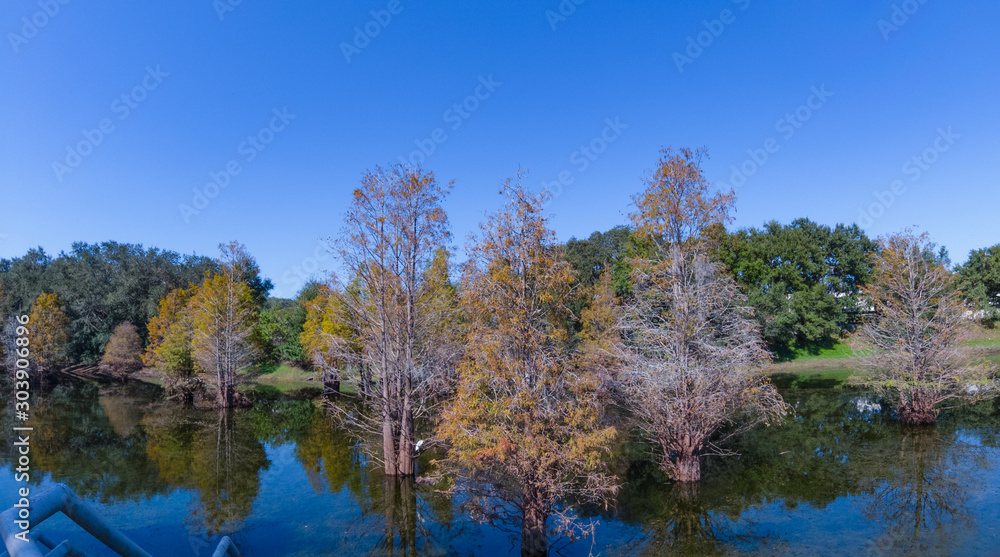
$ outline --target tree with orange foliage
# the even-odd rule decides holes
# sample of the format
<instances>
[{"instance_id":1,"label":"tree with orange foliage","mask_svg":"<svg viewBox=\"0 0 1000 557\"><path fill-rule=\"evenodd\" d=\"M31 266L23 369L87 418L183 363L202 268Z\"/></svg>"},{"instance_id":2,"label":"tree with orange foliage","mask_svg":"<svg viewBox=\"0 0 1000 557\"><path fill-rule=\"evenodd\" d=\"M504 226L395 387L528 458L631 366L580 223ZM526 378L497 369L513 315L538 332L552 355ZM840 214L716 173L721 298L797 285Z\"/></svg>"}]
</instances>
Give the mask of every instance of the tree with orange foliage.
<instances>
[{"instance_id":1,"label":"tree with orange foliage","mask_svg":"<svg viewBox=\"0 0 1000 557\"><path fill-rule=\"evenodd\" d=\"M907 230L878 240L879 248L873 258L873 279L863 290L863 299L875 309L858 332L856 339L861 349L864 372L853 380L872 388L886 399L894 403L901 421L912 424L933 424L942 409L996 396L998 385L993 377L994 365L974 362L974 354L963 343L970 331L965 314L969 310L957 288L955 275L946 268L944 255L935 252L935 246L925 233L918 236Z\"/></svg>"},{"instance_id":2,"label":"tree with orange foliage","mask_svg":"<svg viewBox=\"0 0 1000 557\"><path fill-rule=\"evenodd\" d=\"M546 197L529 194L517 183L506 182L501 192L509 198L505 208L481 223L481 236L470 245L463 277L462 299L470 321L465 354L459 366L459 390L441 417L439 434L449 445L448 459L441 464L464 478L456 485L473 493L473 510L492 523L520 527L522 555L546 555L548 546L547 520L555 515L558 535L587 533L568 513L572 504L584 502L607 503L617 490L616 480L607 472L602 460L617 431L601 424L595 383L575 375L568 356L570 336L561 324L569 312L566 304L573 296L574 271L559 249L541 211Z\"/></svg>"},{"instance_id":3,"label":"tree with orange foliage","mask_svg":"<svg viewBox=\"0 0 1000 557\"><path fill-rule=\"evenodd\" d=\"M129 322L124 322L116 326L105 348L100 367L104 371L113 375L123 381L130 375L142 369L143 365L142 357L143 351L143 343L134 325Z\"/></svg>"},{"instance_id":4,"label":"tree with orange foliage","mask_svg":"<svg viewBox=\"0 0 1000 557\"><path fill-rule=\"evenodd\" d=\"M447 216L441 205L452 184L439 184L431 172L397 166L387 170L378 168L364 176L345 218L345 229L340 239L340 254L345 270L354 282L341 298L346 307L350 322L357 332L357 343L340 343L342 359L356 358L359 364L343 370L358 387L357 394L369 409L366 413L339 405L332 407L342 422L357 430L381 437L381 451L370 451L371 456L382 463L386 476L413 476L415 472L415 426L418 419L427 416L430 405L441 395L439 375L443 367L434 348L435 338L427 333L437 316L431 300L426 297L427 274L436 254L449 237ZM355 346L361 346L360 356L355 353Z\"/></svg>"},{"instance_id":5,"label":"tree with orange foliage","mask_svg":"<svg viewBox=\"0 0 1000 557\"><path fill-rule=\"evenodd\" d=\"M770 360L744 294L710 257L709 231L724 223L735 197L732 192L712 194L700 166L705 150L665 149L645 191L634 198L636 210L631 216L642 252L631 260L633 293L623 306L621 322L622 345L620 376L627 404L644 433L660 448L660 468L679 483L700 481L700 457L727 454L720 443L761 423L779 422L788 408L772 384L759 372L762 365Z\"/></svg>"}]
</instances>

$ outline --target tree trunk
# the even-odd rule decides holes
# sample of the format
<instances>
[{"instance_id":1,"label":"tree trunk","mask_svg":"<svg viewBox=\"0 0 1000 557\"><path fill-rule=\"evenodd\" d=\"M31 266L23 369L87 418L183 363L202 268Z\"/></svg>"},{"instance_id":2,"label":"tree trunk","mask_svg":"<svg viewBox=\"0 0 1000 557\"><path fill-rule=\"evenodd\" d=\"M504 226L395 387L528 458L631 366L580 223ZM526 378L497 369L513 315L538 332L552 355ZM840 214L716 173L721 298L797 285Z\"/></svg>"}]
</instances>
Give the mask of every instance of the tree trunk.
<instances>
[{"instance_id":1,"label":"tree trunk","mask_svg":"<svg viewBox=\"0 0 1000 557\"><path fill-rule=\"evenodd\" d=\"M383 442L384 473L388 476L394 476L398 475L398 465L391 417L387 411L383 417L382 436Z\"/></svg>"},{"instance_id":2,"label":"tree trunk","mask_svg":"<svg viewBox=\"0 0 1000 557\"><path fill-rule=\"evenodd\" d=\"M700 459L697 451L692 449L687 449L677 455L677 460L675 464L674 479L678 482L696 482L700 481Z\"/></svg>"},{"instance_id":3,"label":"tree trunk","mask_svg":"<svg viewBox=\"0 0 1000 557\"><path fill-rule=\"evenodd\" d=\"M547 514L544 503L539 495L537 488L532 487L527 489L522 499L522 508L523 516L521 540L521 557L545 557L547 553L547 543L546 526Z\"/></svg>"},{"instance_id":4,"label":"tree trunk","mask_svg":"<svg viewBox=\"0 0 1000 557\"><path fill-rule=\"evenodd\" d=\"M403 476L411 476L415 475L415 447L413 414L411 400L408 392L404 396L404 402L399 445L399 474Z\"/></svg>"},{"instance_id":5,"label":"tree trunk","mask_svg":"<svg viewBox=\"0 0 1000 557\"><path fill-rule=\"evenodd\" d=\"M324 371L322 376L324 395L336 397L341 393L340 382L336 375L332 372L328 371Z\"/></svg>"},{"instance_id":6,"label":"tree trunk","mask_svg":"<svg viewBox=\"0 0 1000 557\"><path fill-rule=\"evenodd\" d=\"M904 401L898 409L899 419L907 424L914 425L930 425L936 422L938 415L938 410L936 409L932 399L921 391L917 390L913 394L908 402Z\"/></svg>"},{"instance_id":7,"label":"tree trunk","mask_svg":"<svg viewBox=\"0 0 1000 557\"><path fill-rule=\"evenodd\" d=\"M217 397L217 404L219 408L230 408L233 406L234 392L232 385L228 384L222 384L220 387Z\"/></svg>"}]
</instances>

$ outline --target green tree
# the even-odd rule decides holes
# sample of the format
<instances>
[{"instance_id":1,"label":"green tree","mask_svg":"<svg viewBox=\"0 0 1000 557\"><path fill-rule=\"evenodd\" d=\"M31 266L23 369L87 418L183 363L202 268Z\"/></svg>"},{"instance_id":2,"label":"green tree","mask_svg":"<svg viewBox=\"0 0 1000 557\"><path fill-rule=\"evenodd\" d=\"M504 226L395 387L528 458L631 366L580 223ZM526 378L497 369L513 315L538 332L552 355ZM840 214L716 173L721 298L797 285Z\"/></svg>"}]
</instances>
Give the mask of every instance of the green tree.
<instances>
[{"instance_id":1,"label":"green tree","mask_svg":"<svg viewBox=\"0 0 1000 557\"><path fill-rule=\"evenodd\" d=\"M619 225L605 232L594 231L587 239L572 238L565 244L565 257L573 266L577 273L579 283L588 287L596 284L606 268L613 265L620 260L631 234L629 227L623 225Z\"/></svg>"},{"instance_id":2,"label":"green tree","mask_svg":"<svg viewBox=\"0 0 1000 557\"><path fill-rule=\"evenodd\" d=\"M987 248L975 250L970 253L969 260L958 268L958 284L966 299L975 303L978 310L982 311L984 315L983 321L989 326L993 327L1000 318L1000 244Z\"/></svg>"},{"instance_id":3,"label":"green tree","mask_svg":"<svg viewBox=\"0 0 1000 557\"><path fill-rule=\"evenodd\" d=\"M309 360L300 342L300 337L307 315L306 310L298 302L291 300L269 298L261 312L258 325L258 334L263 361L270 363L290 362L296 364L304 364Z\"/></svg>"},{"instance_id":4,"label":"green tree","mask_svg":"<svg viewBox=\"0 0 1000 557\"><path fill-rule=\"evenodd\" d=\"M780 355L794 348L813 350L832 345L840 334L859 319L859 293L871 275L869 257L876 246L857 225L848 226L840 224L833 228L805 219L797 219L787 226L773 221L760 228L741 229L718 243L712 255L727 267L729 274L744 288L755 311L755 316L768 347Z\"/></svg>"},{"instance_id":5,"label":"green tree","mask_svg":"<svg viewBox=\"0 0 1000 557\"><path fill-rule=\"evenodd\" d=\"M135 326L128 322L123 322L116 327L105 349L100 366L102 370L124 381L128 376L142 369L143 344Z\"/></svg>"},{"instance_id":6,"label":"green tree","mask_svg":"<svg viewBox=\"0 0 1000 557\"><path fill-rule=\"evenodd\" d=\"M169 291L201 280L206 272L213 272L216 264L210 259L199 256L182 256L174 252L144 248L140 245L107 242L100 244L74 243L71 251L53 259L40 249L30 250L24 257L0 261L0 283L10 297L6 310L10 312L26 312L29 305L43 291L57 294L70 321L67 357L72 362L93 362L99 360L115 326L124 321L145 325L157 313L158 303ZM145 338L146 328L140 328L139 335Z\"/></svg>"}]
</instances>

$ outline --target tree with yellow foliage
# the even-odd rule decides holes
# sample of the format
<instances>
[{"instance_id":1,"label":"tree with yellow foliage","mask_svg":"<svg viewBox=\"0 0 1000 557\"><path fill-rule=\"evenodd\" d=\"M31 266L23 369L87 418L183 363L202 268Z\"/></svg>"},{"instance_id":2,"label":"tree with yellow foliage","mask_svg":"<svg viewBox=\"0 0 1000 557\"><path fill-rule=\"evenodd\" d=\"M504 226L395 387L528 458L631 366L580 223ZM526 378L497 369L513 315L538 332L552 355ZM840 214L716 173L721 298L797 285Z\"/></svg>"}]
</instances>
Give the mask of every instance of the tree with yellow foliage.
<instances>
[{"instance_id":1,"label":"tree with yellow foliage","mask_svg":"<svg viewBox=\"0 0 1000 557\"><path fill-rule=\"evenodd\" d=\"M194 290L193 286L187 289L179 288L172 290L159 301L157 315L150 319L147 325L148 337L148 344L142 357L143 364L149 367L163 366L165 362L158 352L164 340L168 335L170 330L181 318L182 311L186 308Z\"/></svg>"},{"instance_id":2,"label":"tree with yellow foliage","mask_svg":"<svg viewBox=\"0 0 1000 557\"><path fill-rule=\"evenodd\" d=\"M243 280L247 261L253 262L242 245L234 243L220 246L222 252L219 273L214 276L206 278L190 302L193 331L193 355L196 362L209 376L216 389L216 404L223 409L237 405L244 398L236 392L238 373L251 365L256 355L254 339L259 307L252 288Z\"/></svg>"},{"instance_id":3,"label":"tree with yellow foliage","mask_svg":"<svg viewBox=\"0 0 1000 557\"><path fill-rule=\"evenodd\" d=\"M53 293L41 293L32 304L28 327L30 332L31 361L39 374L43 377L52 372L65 363L65 351L69 338L68 330L69 320L63 309L61 302L57 295Z\"/></svg>"},{"instance_id":4,"label":"tree with yellow foliage","mask_svg":"<svg viewBox=\"0 0 1000 557\"><path fill-rule=\"evenodd\" d=\"M347 367L361 365L360 358L361 349L356 328L352 327L350 321L351 316L343 297L346 294L327 285L320 285L318 295L303 304L306 310L306 318L299 341L316 369L320 372L324 387L334 392L340 392L341 379L347 376Z\"/></svg>"}]
</instances>

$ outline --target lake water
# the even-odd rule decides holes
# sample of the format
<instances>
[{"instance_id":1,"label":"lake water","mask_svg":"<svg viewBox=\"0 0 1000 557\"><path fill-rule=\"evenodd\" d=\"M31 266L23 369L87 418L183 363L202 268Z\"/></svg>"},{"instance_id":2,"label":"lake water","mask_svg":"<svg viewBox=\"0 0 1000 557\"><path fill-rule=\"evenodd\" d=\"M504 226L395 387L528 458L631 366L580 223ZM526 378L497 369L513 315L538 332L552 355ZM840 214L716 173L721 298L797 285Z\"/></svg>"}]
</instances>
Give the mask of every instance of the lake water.
<instances>
[{"instance_id":1,"label":"lake water","mask_svg":"<svg viewBox=\"0 0 1000 557\"><path fill-rule=\"evenodd\" d=\"M355 441L338 430L313 401L263 396L252 409L227 412L188 410L162 400L158 387L141 384L108 387L64 383L37 397L33 406L32 475L35 493L58 481L70 486L140 545L157 556L210 556L221 535L230 535L246 556L399 554L404 555L518 555L519 547L503 529L477 523L463 513L459 501L437 493L434 486L386 481L368 466ZM796 413L781 427L761 427L731 446L741 456L705 459L702 483L695 489L679 488L664 479L650 459L648 446L627 436L614 449L613 470L625 481L615 509L581 509L583 519L598 522L593 538L552 541L563 555L884 555L1000 555L1000 451L997 447L998 411L993 402L947 414L935 428L901 428L858 391L824 385L819 388L783 388ZM55 538L68 540L91 555L112 554L66 518L58 515L39 526ZM0 436L0 507L11 507L16 486L10 464L11 422L6 416ZM432 456L424 454L419 465L426 468Z\"/></svg>"}]
</instances>

